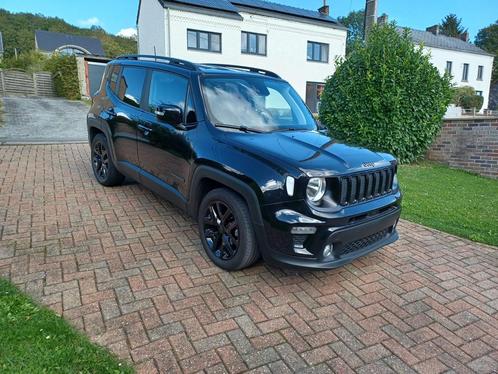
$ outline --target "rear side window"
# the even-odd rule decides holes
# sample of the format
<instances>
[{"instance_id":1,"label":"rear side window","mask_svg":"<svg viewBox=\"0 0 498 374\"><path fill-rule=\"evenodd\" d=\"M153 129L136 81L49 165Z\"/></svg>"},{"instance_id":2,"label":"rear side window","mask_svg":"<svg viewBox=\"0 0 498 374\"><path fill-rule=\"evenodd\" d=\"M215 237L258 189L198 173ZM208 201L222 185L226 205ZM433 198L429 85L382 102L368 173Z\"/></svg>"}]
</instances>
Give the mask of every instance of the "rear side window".
<instances>
[{"instance_id":1,"label":"rear side window","mask_svg":"<svg viewBox=\"0 0 498 374\"><path fill-rule=\"evenodd\" d=\"M146 70L142 68L130 67L124 67L121 76L119 84L119 89L117 95L121 101L135 107L140 107L140 102L141 98L146 75Z\"/></svg>"},{"instance_id":2,"label":"rear side window","mask_svg":"<svg viewBox=\"0 0 498 374\"><path fill-rule=\"evenodd\" d=\"M150 111L154 113L159 106L164 105L174 105L180 108L184 113L185 109L185 102L187 93L188 83L187 79L175 74L159 71L152 71L150 86L149 101L148 106Z\"/></svg>"},{"instance_id":3,"label":"rear side window","mask_svg":"<svg viewBox=\"0 0 498 374\"><path fill-rule=\"evenodd\" d=\"M117 94L118 81L119 77L120 70L120 66L116 65L110 67L109 78L109 85L111 90L116 94Z\"/></svg>"}]
</instances>

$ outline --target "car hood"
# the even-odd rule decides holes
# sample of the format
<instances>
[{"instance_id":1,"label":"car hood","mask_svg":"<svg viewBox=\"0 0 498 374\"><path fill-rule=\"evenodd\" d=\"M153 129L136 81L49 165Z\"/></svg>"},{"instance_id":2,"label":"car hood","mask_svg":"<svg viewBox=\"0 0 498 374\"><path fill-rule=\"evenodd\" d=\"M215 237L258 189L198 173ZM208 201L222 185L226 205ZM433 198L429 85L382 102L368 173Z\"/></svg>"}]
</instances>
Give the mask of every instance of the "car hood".
<instances>
[{"instance_id":1,"label":"car hood","mask_svg":"<svg viewBox=\"0 0 498 374\"><path fill-rule=\"evenodd\" d=\"M374 152L364 148L346 145L316 131L289 131L285 132L275 132L256 134L226 132L226 142L244 152L249 153L258 158L266 158L273 163L277 160L282 161L300 170L309 176L323 176L347 173L375 167L388 166L394 158L387 154Z\"/></svg>"}]
</instances>

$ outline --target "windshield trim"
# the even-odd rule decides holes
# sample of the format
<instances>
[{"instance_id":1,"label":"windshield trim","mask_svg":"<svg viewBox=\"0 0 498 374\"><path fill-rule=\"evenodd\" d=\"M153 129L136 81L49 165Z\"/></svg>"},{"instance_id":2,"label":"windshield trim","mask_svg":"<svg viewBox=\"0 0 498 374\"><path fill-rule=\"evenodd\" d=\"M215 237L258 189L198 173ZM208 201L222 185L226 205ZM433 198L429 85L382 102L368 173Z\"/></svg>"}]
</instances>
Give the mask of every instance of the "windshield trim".
<instances>
[{"instance_id":1,"label":"windshield trim","mask_svg":"<svg viewBox=\"0 0 498 374\"><path fill-rule=\"evenodd\" d=\"M285 80L279 78L267 76L259 76L252 74L242 72L240 73L229 74L217 73L204 73L199 75L199 86L204 109L206 117L211 125L216 128L221 128L215 124L224 124L220 121L217 121L213 114L211 113L209 103L205 95L205 88L204 81L207 79L217 78L230 79L253 78L265 80L270 80L287 84L296 94L303 105L305 111L311 117L313 126L293 124L286 127L284 126L280 127L256 128L249 126L241 125L248 130L255 133L266 133L292 131L318 131L319 129L318 123L313 115L313 114L297 92L291 84Z\"/></svg>"}]
</instances>

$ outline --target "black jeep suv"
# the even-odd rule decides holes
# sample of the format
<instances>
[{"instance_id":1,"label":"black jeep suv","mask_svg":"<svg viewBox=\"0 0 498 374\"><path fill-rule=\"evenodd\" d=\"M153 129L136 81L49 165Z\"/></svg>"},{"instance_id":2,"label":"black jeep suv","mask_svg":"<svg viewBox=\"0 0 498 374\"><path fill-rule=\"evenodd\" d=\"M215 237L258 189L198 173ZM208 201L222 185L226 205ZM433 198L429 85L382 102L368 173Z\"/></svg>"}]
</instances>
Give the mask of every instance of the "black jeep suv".
<instances>
[{"instance_id":1,"label":"black jeep suv","mask_svg":"<svg viewBox=\"0 0 498 374\"><path fill-rule=\"evenodd\" d=\"M253 68L226 65L196 64L172 58L134 55L121 57L109 63L99 91L94 98L88 117L88 130L93 169L96 179L105 186L119 185L126 176L138 181L159 195L167 199L198 220L201 242L207 254L217 266L229 270L241 269L254 263L260 255L269 262L290 266L323 269L334 268L395 241L398 237L396 227L400 214L401 194L396 180L397 162L391 155L345 145L324 134L297 93L288 83L272 72Z\"/></svg>"}]
</instances>

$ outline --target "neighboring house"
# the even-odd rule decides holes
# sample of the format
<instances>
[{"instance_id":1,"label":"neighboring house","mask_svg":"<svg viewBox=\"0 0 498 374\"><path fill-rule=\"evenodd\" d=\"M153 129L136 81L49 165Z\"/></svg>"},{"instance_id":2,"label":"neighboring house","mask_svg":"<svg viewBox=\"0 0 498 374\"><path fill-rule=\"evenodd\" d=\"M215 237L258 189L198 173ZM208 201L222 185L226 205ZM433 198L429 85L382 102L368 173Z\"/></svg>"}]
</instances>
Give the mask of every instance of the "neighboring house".
<instances>
[{"instance_id":1,"label":"neighboring house","mask_svg":"<svg viewBox=\"0 0 498 374\"><path fill-rule=\"evenodd\" d=\"M105 54L100 40L96 38L53 32L42 30L35 30L35 48L42 53L51 54L55 52L72 55L85 55L104 56Z\"/></svg>"},{"instance_id":2,"label":"neighboring house","mask_svg":"<svg viewBox=\"0 0 498 374\"><path fill-rule=\"evenodd\" d=\"M430 54L433 65L443 74L447 71L451 74L453 78L452 82L457 86L470 86L474 88L477 94L484 97L483 110L488 108L489 97L494 55L491 54L468 42L468 34L464 34L462 38L450 37L441 34L438 26L431 26L425 31L410 29L412 39L416 44L423 45L425 50Z\"/></svg>"},{"instance_id":3,"label":"neighboring house","mask_svg":"<svg viewBox=\"0 0 498 374\"><path fill-rule=\"evenodd\" d=\"M334 73L335 69L334 59L345 56L347 29L333 18L329 16L329 7L325 5L317 11L307 10L260 0L141 0L137 16L138 44L140 54L161 55L179 58L201 63L217 63L255 67L273 71L289 82L305 100L310 109L315 113L318 109L320 97L326 78Z\"/></svg>"}]
</instances>

